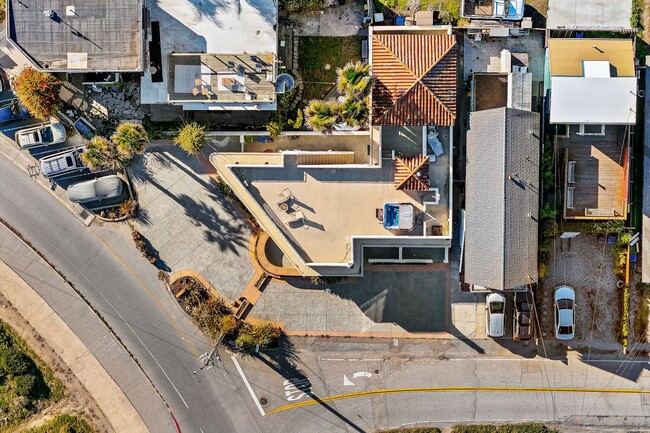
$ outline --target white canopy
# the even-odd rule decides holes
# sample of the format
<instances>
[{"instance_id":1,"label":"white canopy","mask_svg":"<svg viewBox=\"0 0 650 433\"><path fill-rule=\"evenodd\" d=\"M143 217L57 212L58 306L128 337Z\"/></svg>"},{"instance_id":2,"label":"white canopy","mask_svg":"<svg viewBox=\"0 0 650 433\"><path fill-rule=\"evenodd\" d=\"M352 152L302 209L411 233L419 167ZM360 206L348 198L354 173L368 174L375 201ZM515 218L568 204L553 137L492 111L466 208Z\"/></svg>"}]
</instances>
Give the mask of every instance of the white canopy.
<instances>
[{"instance_id":1,"label":"white canopy","mask_svg":"<svg viewBox=\"0 0 650 433\"><path fill-rule=\"evenodd\" d=\"M597 78L581 77L551 77L551 108L550 123L555 124L613 124L617 125L636 124L636 77Z\"/></svg>"}]
</instances>

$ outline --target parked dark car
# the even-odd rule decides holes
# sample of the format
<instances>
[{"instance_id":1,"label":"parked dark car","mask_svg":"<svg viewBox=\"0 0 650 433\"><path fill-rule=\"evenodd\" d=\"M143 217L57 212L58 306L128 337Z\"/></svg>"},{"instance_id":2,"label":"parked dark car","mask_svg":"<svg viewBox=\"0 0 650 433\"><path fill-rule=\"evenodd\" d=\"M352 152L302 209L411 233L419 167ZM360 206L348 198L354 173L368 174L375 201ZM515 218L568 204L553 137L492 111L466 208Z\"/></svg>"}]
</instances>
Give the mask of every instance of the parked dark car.
<instances>
[{"instance_id":1,"label":"parked dark car","mask_svg":"<svg viewBox=\"0 0 650 433\"><path fill-rule=\"evenodd\" d=\"M93 138L96 134L96 130L94 126L86 119L84 117L80 117L74 122L74 127L77 131L84 139L89 140Z\"/></svg>"},{"instance_id":2,"label":"parked dark car","mask_svg":"<svg viewBox=\"0 0 650 433\"><path fill-rule=\"evenodd\" d=\"M14 121L23 120L31 118L32 116L27 109L18 103L18 100L8 101L5 105L0 106L0 124L9 122Z\"/></svg>"},{"instance_id":3,"label":"parked dark car","mask_svg":"<svg viewBox=\"0 0 650 433\"><path fill-rule=\"evenodd\" d=\"M514 296L513 332L513 340L529 340L534 336L535 324L535 315L531 291L526 291L524 292L516 292Z\"/></svg>"}]
</instances>

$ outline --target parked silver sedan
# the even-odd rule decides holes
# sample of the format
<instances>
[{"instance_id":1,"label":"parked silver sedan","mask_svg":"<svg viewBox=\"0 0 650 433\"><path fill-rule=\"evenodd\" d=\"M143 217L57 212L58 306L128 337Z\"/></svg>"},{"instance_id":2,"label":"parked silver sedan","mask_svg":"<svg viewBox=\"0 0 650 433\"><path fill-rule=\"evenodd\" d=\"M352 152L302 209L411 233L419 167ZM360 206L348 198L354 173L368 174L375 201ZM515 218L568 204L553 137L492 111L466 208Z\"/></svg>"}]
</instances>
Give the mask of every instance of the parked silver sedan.
<instances>
[{"instance_id":1,"label":"parked silver sedan","mask_svg":"<svg viewBox=\"0 0 650 433\"><path fill-rule=\"evenodd\" d=\"M122 195L123 185L122 181L117 175L109 175L94 179L73 184L69 186L67 191L69 200L76 203L84 203L114 198Z\"/></svg>"}]
</instances>

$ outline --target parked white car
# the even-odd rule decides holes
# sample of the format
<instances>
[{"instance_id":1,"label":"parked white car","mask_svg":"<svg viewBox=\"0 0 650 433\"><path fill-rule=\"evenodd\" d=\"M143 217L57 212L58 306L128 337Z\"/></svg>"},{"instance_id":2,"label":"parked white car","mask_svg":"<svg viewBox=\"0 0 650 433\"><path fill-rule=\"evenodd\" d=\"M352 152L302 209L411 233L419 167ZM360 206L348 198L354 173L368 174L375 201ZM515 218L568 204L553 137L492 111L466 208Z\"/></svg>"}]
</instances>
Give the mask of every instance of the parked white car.
<instances>
[{"instance_id":1,"label":"parked white car","mask_svg":"<svg viewBox=\"0 0 650 433\"><path fill-rule=\"evenodd\" d=\"M495 338L503 337L505 333L505 317L506 299L504 295L500 293L490 293L486 299L486 330L487 336Z\"/></svg>"},{"instance_id":2,"label":"parked white car","mask_svg":"<svg viewBox=\"0 0 650 433\"><path fill-rule=\"evenodd\" d=\"M80 155L86 147L80 146L75 148L69 148L43 158L39 161L41 172L46 178L55 177L69 172L83 169L84 167L80 159Z\"/></svg>"},{"instance_id":3,"label":"parked white car","mask_svg":"<svg viewBox=\"0 0 650 433\"><path fill-rule=\"evenodd\" d=\"M79 203L84 203L109 199L117 197L121 195L123 190L123 184L120 178L114 174L105 176L90 180L76 183L69 186L67 190L68 197L72 202Z\"/></svg>"},{"instance_id":4,"label":"parked white car","mask_svg":"<svg viewBox=\"0 0 650 433\"><path fill-rule=\"evenodd\" d=\"M554 302L555 300L555 335L558 340L570 340L574 337L575 331L575 293L574 289L568 286L560 286L555 289Z\"/></svg>"},{"instance_id":5,"label":"parked white car","mask_svg":"<svg viewBox=\"0 0 650 433\"><path fill-rule=\"evenodd\" d=\"M51 145L61 143L66 140L66 131L64 126L60 123L56 122L20 130L15 133L15 140L19 147L23 149L38 146Z\"/></svg>"}]
</instances>

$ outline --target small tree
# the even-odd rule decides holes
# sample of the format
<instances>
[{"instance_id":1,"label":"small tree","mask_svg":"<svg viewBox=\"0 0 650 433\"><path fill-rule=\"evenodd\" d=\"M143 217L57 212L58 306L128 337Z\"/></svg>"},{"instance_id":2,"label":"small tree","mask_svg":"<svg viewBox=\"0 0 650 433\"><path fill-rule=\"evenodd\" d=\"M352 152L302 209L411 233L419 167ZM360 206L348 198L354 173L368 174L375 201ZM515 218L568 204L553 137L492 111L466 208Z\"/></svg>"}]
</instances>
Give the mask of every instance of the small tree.
<instances>
[{"instance_id":1,"label":"small tree","mask_svg":"<svg viewBox=\"0 0 650 433\"><path fill-rule=\"evenodd\" d=\"M283 130L284 124L284 120L281 114L276 111L270 116L267 125L266 123L266 128L270 135L270 138L273 139L277 138Z\"/></svg>"},{"instance_id":2,"label":"small tree","mask_svg":"<svg viewBox=\"0 0 650 433\"><path fill-rule=\"evenodd\" d=\"M115 133L111 136L111 140L116 144L119 151L123 154L131 157L144 152L149 143L148 135L142 124L131 122L122 122L116 129Z\"/></svg>"},{"instance_id":3,"label":"small tree","mask_svg":"<svg viewBox=\"0 0 650 433\"><path fill-rule=\"evenodd\" d=\"M363 100L356 99L352 97L348 97L340 106L340 116L349 126L362 126L366 124L369 114L369 109L367 103Z\"/></svg>"},{"instance_id":4,"label":"small tree","mask_svg":"<svg viewBox=\"0 0 650 433\"><path fill-rule=\"evenodd\" d=\"M367 95L370 89L371 76L369 75L370 71L370 65L359 62L350 62L342 68L337 69L337 89L349 97L361 97Z\"/></svg>"},{"instance_id":5,"label":"small tree","mask_svg":"<svg viewBox=\"0 0 650 433\"><path fill-rule=\"evenodd\" d=\"M266 348L277 340L281 334L281 330L269 323L259 323L255 325L243 325L240 330L235 342L243 351L250 351L254 350L256 345L260 345L260 348Z\"/></svg>"},{"instance_id":6,"label":"small tree","mask_svg":"<svg viewBox=\"0 0 650 433\"><path fill-rule=\"evenodd\" d=\"M106 170L119 171L124 170L130 161L130 157L119 150L116 143L104 137L96 136L87 142L86 147L86 151L80 156L85 165L89 167L91 171L99 171Z\"/></svg>"},{"instance_id":7,"label":"small tree","mask_svg":"<svg viewBox=\"0 0 650 433\"><path fill-rule=\"evenodd\" d=\"M32 115L42 120L45 120L57 113L62 104L59 94L61 83L54 75L44 72L40 72L31 67L25 67L15 79L14 87L18 98L22 105L26 107Z\"/></svg>"},{"instance_id":8,"label":"small tree","mask_svg":"<svg viewBox=\"0 0 650 433\"><path fill-rule=\"evenodd\" d=\"M317 131L322 131L329 130L338 118L338 104L333 101L311 100L305 111L306 122L309 127Z\"/></svg>"},{"instance_id":9,"label":"small tree","mask_svg":"<svg viewBox=\"0 0 650 433\"><path fill-rule=\"evenodd\" d=\"M190 155L197 155L207 143L207 134L205 131L205 127L195 122L191 122L184 125L179 131L177 135L174 139L174 143Z\"/></svg>"}]
</instances>

